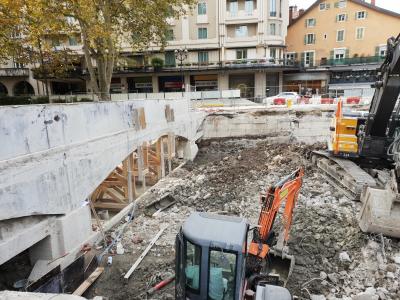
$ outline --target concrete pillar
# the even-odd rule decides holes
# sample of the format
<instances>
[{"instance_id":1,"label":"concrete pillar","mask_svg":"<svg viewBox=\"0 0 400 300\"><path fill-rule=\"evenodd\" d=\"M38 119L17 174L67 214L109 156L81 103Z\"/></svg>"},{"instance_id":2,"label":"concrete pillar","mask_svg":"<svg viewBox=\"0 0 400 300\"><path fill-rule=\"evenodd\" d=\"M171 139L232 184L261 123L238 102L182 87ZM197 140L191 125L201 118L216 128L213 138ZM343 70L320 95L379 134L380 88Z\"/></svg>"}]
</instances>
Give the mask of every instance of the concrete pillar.
<instances>
[{"instance_id":1,"label":"concrete pillar","mask_svg":"<svg viewBox=\"0 0 400 300\"><path fill-rule=\"evenodd\" d=\"M218 89L221 90L225 90L229 89L229 75L225 73L222 73L218 74Z\"/></svg>"},{"instance_id":2,"label":"concrete pillar","mask_svg":"<svg viewBox=\"0 0 400 300\"><path fill-rule=\"evenodd\" d=\"M184 143L183 152L183 157L188 160L193 161L196 156L198 152L198 147L195 141L186 141L188 142Z\"/></svg>"},{"instance_id":3,"label":"concrete pillar","mask_svg":"<svg viewBox=\"0 0 400 300\"><path fill-rule=\"evenodd\" d=\"M167 146L168 150L168 172L169 174L172 170L172 159L175 155L175 136L173 132L171 132L169 133L168 134Z\"/></svg>"},{"instance_id":4,"label":"concrete pillar","mask_svg":"<svg viewBox=\"0 0 400 300\"><path fill-rule=\"evenodd\" d=\"M143 148L143 146L138 146L137 150L138 160L137 158L138 164L138 179L141 183L144 188L145 186L145 180L144 165Z\"/></svg>"},{"instance_id":5,"label":"concrete pillar","mask_svg":"<svg viewBox=\"0 0 400 300\"><path fill-rule=\"evenodd\" d=\"M159 89L158 78L156 74L153 74L152 77L152 83L153 93L158 93L159 91Z\"/></svg>"},{"instance_id":6,"label":"concrete pillar","mask_svg":"<svg viewBox=\"0 0 400 300\"><path fill-rule=\"evenodd\" d=\"M39 260L51 260L55 259L77 247L83 243L88 238L92 232L91 215L90 210L88 205L78 208L62 217L58 217L55 221L50 223L47 229L48 236L30 248L29 251L30 260L32 264Z\"/></svg>"},{"instance_id":7,"label":"concrete pillar","mask_svg":"<svg viewBox=\"0 0 400 300\"><path fill-rule=\"evenodd\" d=\"M128 88L127 77L121 77L121 92L124 93L128 93Z\"/></svg>"},{"instance_id":8,"label":"concrete pillar","mask_svg":"<svg viewBox=\"0 0 400 300\"><path fill-rule=\"evenodd\" d=\"M255 75L255 94L256 98L258 96L265 97L266 85L266 73L262 71L263 72L256 72Z\"/></svg>"},{"instance_id":9,"label":"concrete pillar","mask_svg":"<svg viewBox=\"0 0 400 300\"><path fill-rule=\"evenodd\" d=\"M184 73L184 78L185 90L186 92L190 92L191 91L190 82L190 73Z\"/></svg>"},{"instance_id":10,"label":"concrete pillar","mask_svg":"<svg viewBox=\"0 0 400 300\"><path fill-rule=\"evenodd\" d=\"M160 156L161 172L161 178L164 178L166 174L165 173L165 161L164 144L164 138L160 138L160 142L161 146L160 151Z\"/></svg>"}]
</instances>

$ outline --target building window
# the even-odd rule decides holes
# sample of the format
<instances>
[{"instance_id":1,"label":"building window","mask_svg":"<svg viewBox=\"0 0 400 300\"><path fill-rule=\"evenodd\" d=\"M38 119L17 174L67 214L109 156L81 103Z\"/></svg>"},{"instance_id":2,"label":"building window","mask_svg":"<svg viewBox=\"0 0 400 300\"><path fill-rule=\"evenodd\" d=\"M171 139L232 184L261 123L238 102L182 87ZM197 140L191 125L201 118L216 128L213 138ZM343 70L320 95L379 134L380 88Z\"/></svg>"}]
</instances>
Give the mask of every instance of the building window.
<instances>
[{"instance_id":1,"label":"building window","mask_svg":"<svg viewBox=\"0 0 400 300\"><path fill-rule=\"evenodd\" d=\"M169 29L166 31L166 35L165 37L167 41L173 41L174 39L174 33L173 29Z\"/></svg>"},{"instance_id":2,"label":"building window","mask_svg":"<svg viewBox=\"0 0 400 300\"><path fill-rule=\"evenodd\" d=\"M287 65L294 65L294 64L296 60L296 53L294 52L289 52L285 54L286 62Z\"/></svg>"},{"instance_id":3,"label":"building window","mask_svg":"<svg viewBox=\"0 0 400 300\"><path fill-rule=\"evenodd\" d=\"M201 64L205 64L209 62L209 59L208 52L204 51L200 51L199 53L198 51L198 62Z\"/></svg>"},{"instance_id":4,"label":"building window","mask_svg":"<svg viewBox=\"0 0 400 300\"><path fill-rule=\"evenodd\" d=\"M335 5L336 8L345 8L346 6L346 2L348 1L344 0L341 0L335 3Z\"/></svg>"},{"instance_id":5,"label":"building window","mask_svg":"<svg viewBox=\"0 0 400 300\"><path fill-rule=\"evenodd\" d=\"M174 66L176 65L175 58L175 53L172 51L168 51L166 52L165 53L165 65L168 66Z\"/></svg>"},{"instance_id":6,"label":"building window","mask_svg":"<svg viewBox=\"0 0 400 300\"><path fill-rule=\"evenodd\" d=\"M322 2L324 3L320 3L319 5L319 9L320 11L327 10L330 8L330 4L328 3Z\"/></svg>"},{"instance_id":7,"label":"building window","mask_svg":"<svg viewBox=\"0 0 400 300\"><path fill-rule=\"evenodd\" d=\"M315 44L316 39L316 35L311 33L310 34L306 34L305 37L305 41L304 41L306 45L313 44Z\"/></svg>"},{"instance_id":8,"label":"building window","mask_svg":"<svg viewBox=\"0 0 400 300\"><path fill-rule=\"evenodd\" d=\"M382 58L386 57L387 50L387 46L386 45L382 45L382 46L377 47L377 56L381 57Z\"/></svg>"},{"instance_id":9,"label":"building window","mask_svg":"<svg viewBox=\"0 0 400 300\"><path fill-rule=\"evenodd\" d=\"M356 13L356 19L365 19L367 15L367 12L365 11L359 11L357 12Z\"/></svg>"},{"instance_id":10,"label":"building window","mask_svg":"<svg viewBox=\"0 0 400 300\"><path fill-rule=\"evenodd\" d=\"M310 18L312 19L306 19L306 27L315 27L316 25L316 19L314 18Z\"/></svg>"},{"instance_id":11,"label":"building window","mask_svg":"<svg viewBox=\"0 0 400 300\"><path fill-rule=\"evenodd\" d=\"M338 49L334 49L334 59L337 60L344 60L346 56L346 49L344 48L340 48Z\"/></svg>"},{"instance_id":12,"label":"building window","mask_svg":"<svg viewBox=\"0 0 400 300\"><path fill-rule=\"evenodd\" d=\"M269 0L270 13L270 17L275 17L277 16L276 7L276 0Z\"/></svg>"},{"instance_id":13,"label":"building window","mask_svg":"<svg viewBox=\"0 0 400 300\"><path fill-rule=\"evenodd\" d=\"M345 38L345 30L338 30L337 33L337 42L343 42Z\"/></svg>"},{"instance_id":14,"label":"building window","mask_svg":"<svg viewBox=\"0 0 400 300\"><path fill-rule=\"evenodd\" d=\"M339 22L343 22L347 20L347 14L338 14L336 17L336 21Z\"/></svg>"},{"instance_id":15,"label":"building window","mask_svg":"<svg viewBox=\"0 0 400 300\"><path fill-rule=\"evenodd\" d=\"M230 15L233 16L237 16L238 12L238 1L236 0L232 1L230 1Z\"/></svg>"},{"instance_id":16,"label":"building window","mask_svg":"<svg viewBox=\"0 0 400 300\"><path fill-rule=\"evenodd\" d=\"M253 13L254 8L253 1L254 0L246 0L245 3L245 9L246 15L251 16Z\"/></svg>"},{"instance_id":17,"label":"building window","mask_svg":"<svg viewBox=\"0 0 400 300\"><path fill-rule=\"evenodd\" d=\"M207 28L198 28L198 39L207 39Z\"/></svg>"},{"instance_id":18,"label":"building window","mask_svg":"<svg viewBox=\"0 0 400 300\"><path fill-rule=\"evenodd\" d=\"M24 68L24 64L19 62L14 61L13 65L14 63L14 68Z\"/></svg>"},{"instance_id":19,"label":"building window","mask_svg":"<svg viewBox=\"0 0 400 300\"><path fill-rule=\"evenodd\" d=\"M270 56L271 57L269 58L276 59L277 53L277 49L275 48L270 48L269 50Z\"/></svg>"},{"instance_id":20,"label":"building window","mask_svg":"<svg viewBox=\"0 0 400 300\"><path fill-rule=\"evenodd\" d=\"M51 43L53 47L57 47L61 45L60 40L57 38L53 38L51 41Z\"/></svg>"},{"instance_id":21,"label":"building window","mask_svg":"<svg viewBox=\"0 0 400 300\"><path fill-rule=\"evenodd\" d=\"M236 50L236 59L247 59L247 49L238 49L240 50Z\"/></svg>"},{"instance_id":22,"label":"building window","mask_svg":"<svg viewBox=\"0 0 400 300\"><path fill-rule=\"evenodd\" d=\"M365 28L363 27L358 27L356 30L356 39L358 40L362 40L364 38Z\"/></svg>"},{"instance_id":23,"label":"building window","mask_svg":"<svg viewBox=\"0 0 400 300\"><path fill-rule=\"evenodd\" d=\"M304 53L304 64L306 67L310 67L314 66L314 51L308 51Z\"/></svg>"},{"instance_id":24,"label":"building window","mask_svg":"<svg viewBox=\"0 0 400 300\"><path fill-rule=\"evenodd\" d=\"M246 25L239 25L241 26L237 26L235 30L235 37L247 37L248 35L248 29Z\"/></svg>"},{"instance_id":25,"label":"building window","mask_svg":"<svg viewBox=\"0 0 400 300\"><path fill-rule=\"evenodd\" d=\"M269 31L270 35L274 35L272 36L276 35L276 25L275 23L271 23L270 26Z\"/></svg>"},{"instance_id":26,"label":"building window","mask_svg":"<svg viewBox=\"0 0 400 300\"><path fill-rule=\"evenodd\" d=\"M199 3L198 4L198 15L206 15L207 13L206 4L205 2L201 2Z\"/></svg>"},{"instance_id":27,"label":"building window","mask_svg":"<svg viewBox=\"0 0 400 300\"><path fill-rule=\"evenodd\" d=\"M76 37L72 36L70 36L68 37L69 45L72 46L77 46L78 44Z\"/></svg>"}]
</instances>

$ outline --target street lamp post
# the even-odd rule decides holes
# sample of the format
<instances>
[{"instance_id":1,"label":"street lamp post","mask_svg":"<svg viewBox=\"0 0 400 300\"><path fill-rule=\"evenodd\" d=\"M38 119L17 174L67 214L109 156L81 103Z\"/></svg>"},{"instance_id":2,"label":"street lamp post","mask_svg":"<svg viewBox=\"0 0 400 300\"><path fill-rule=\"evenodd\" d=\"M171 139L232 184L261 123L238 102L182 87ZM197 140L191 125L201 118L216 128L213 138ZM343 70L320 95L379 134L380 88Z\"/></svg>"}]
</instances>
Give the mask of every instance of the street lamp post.
<instances>
[{"instance_id":1,"label":"street lamp post","mask_svg":"<svg viewBox=\"0 0 400 300\"><path fill-rule=\"evenodd\" d=\"M185 47L184 49L180 48L182 49L174 49L175 57L179 62L180 69L181 75L181 82L182 92L186 91L185 90L184 80L183 67L183 61L187 59L188 55L188 51Z\"/></svg>"}]
</instances>

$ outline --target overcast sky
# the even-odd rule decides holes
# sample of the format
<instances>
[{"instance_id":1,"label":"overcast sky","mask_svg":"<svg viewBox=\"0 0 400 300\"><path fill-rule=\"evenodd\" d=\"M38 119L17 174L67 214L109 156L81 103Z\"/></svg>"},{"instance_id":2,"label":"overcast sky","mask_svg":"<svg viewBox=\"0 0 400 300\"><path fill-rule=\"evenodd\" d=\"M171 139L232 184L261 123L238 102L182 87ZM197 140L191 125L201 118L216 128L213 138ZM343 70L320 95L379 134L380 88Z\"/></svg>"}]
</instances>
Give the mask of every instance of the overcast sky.
<instances>
[{"instance_id":1,"label":"overcast sky","mask_svg":"<svg viewBox=\"0 0 400 300\"><path fill-rule=\"evenodd\" d=\"M400 5L399 0L376 0L376 5L381 7L387 9L400 13ZM308 8L311 4L315 2L315 0L289 0L289 4L292 5L296 5L300 8L304 8L304 9Z\"/></svg>"}]
</instances>

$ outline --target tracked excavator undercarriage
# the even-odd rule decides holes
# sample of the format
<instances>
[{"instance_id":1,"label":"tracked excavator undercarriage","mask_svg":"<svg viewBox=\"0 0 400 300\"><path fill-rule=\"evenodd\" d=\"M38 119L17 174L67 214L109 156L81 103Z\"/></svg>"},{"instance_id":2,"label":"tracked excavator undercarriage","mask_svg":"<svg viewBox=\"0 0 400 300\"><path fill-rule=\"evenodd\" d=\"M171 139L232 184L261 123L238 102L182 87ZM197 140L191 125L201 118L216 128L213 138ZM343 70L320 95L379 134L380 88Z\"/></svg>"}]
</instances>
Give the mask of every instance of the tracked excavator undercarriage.
<instances>
[{"instance_id":1,"label":"tracked excavator undercarriage","mask_svg":"<svg viewBox=\"0 0 400 300\"><path fill-rule=\"evenodd\" d=\"M325 175L328 181L334 185L351 199L361 201L363 205L359 217L359 225L364 232L379 233L394 237L400 238L400 126L400 104L398 100L400 92L400 35L396 38L389 38L387 45L387 56L379 71L379 77L375 85L375 92L368 112L343 112L343 103L339 100L337 110L331 126L331 138L328 144L328 151L317 151L312 154L312 160Z\"/></svg>"}]
</instances>

